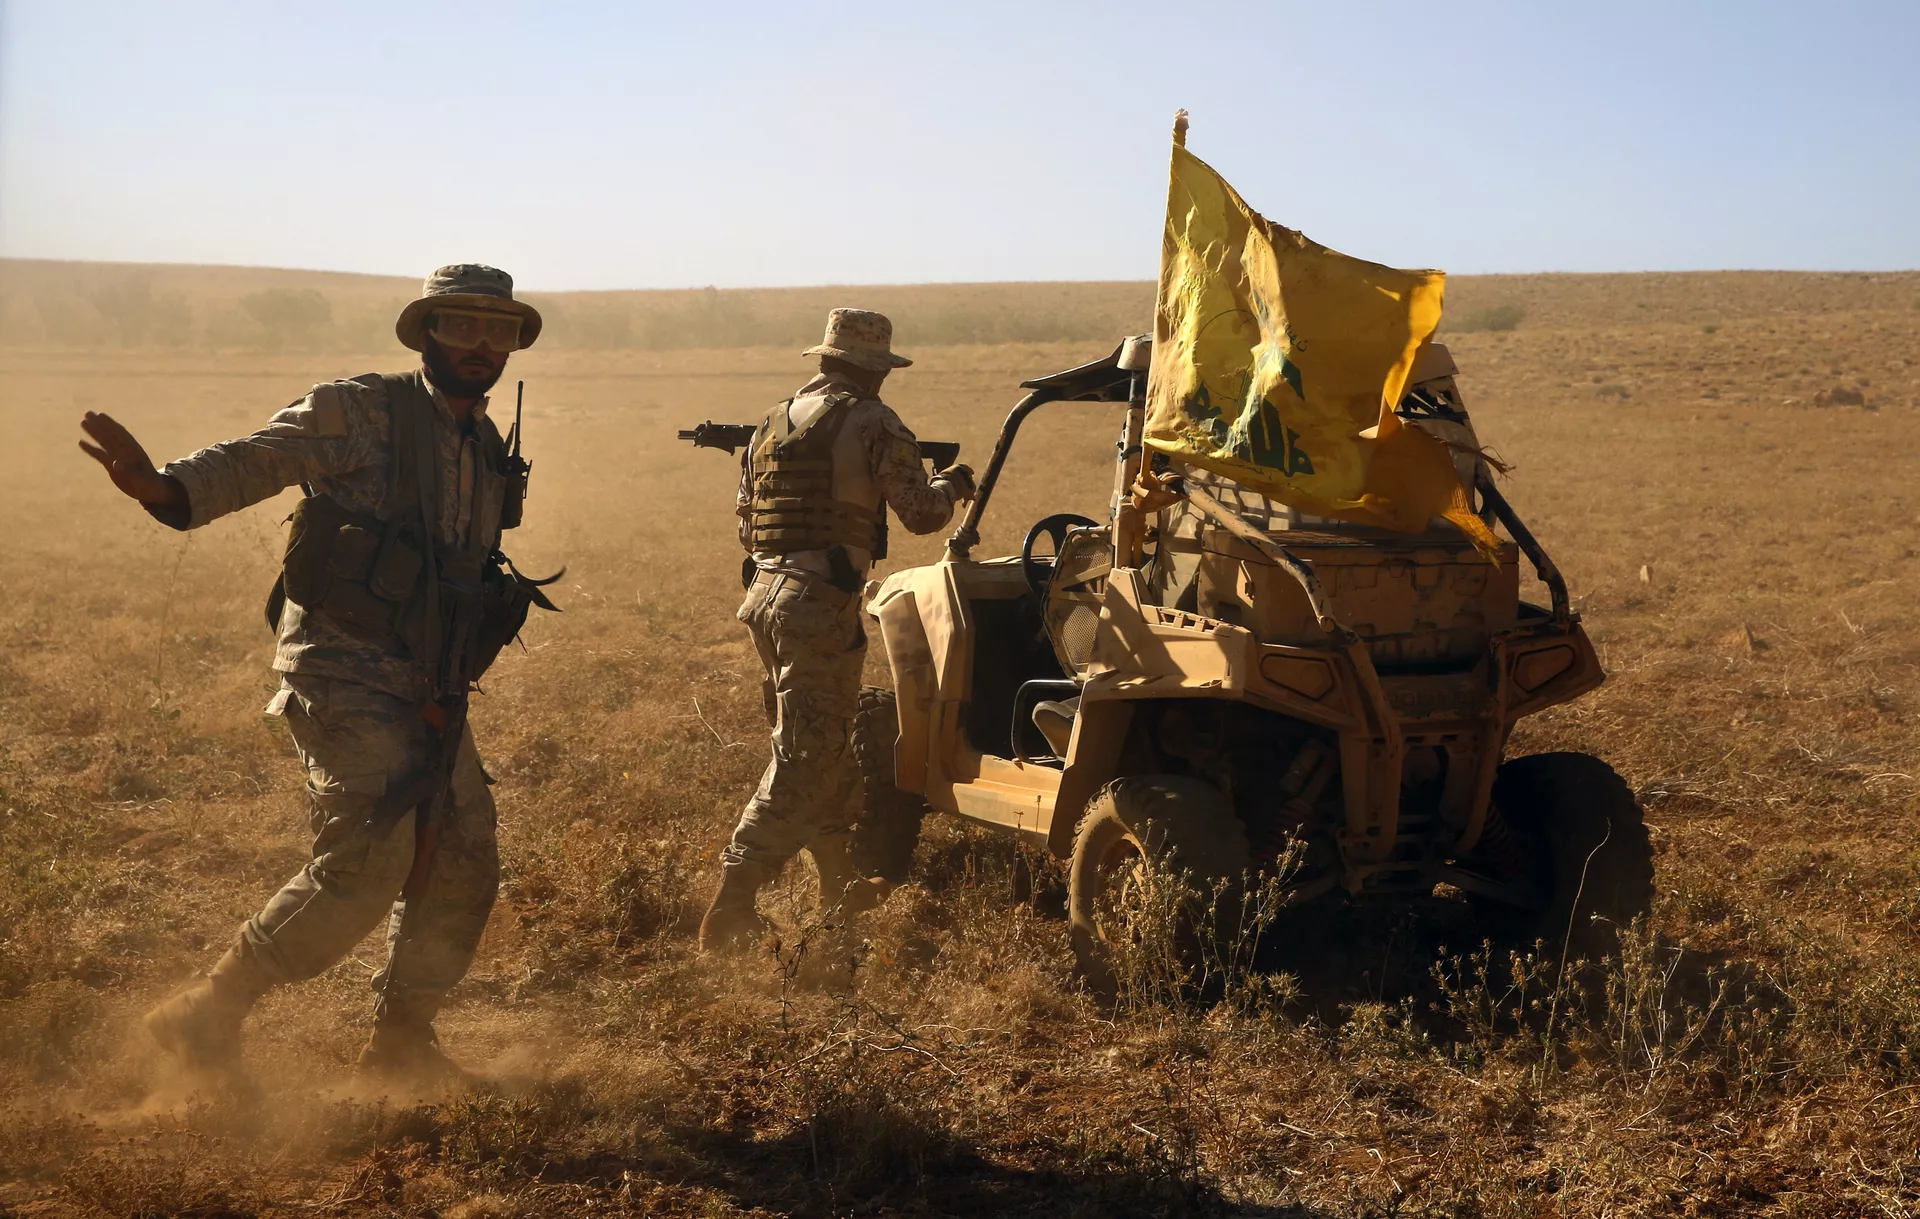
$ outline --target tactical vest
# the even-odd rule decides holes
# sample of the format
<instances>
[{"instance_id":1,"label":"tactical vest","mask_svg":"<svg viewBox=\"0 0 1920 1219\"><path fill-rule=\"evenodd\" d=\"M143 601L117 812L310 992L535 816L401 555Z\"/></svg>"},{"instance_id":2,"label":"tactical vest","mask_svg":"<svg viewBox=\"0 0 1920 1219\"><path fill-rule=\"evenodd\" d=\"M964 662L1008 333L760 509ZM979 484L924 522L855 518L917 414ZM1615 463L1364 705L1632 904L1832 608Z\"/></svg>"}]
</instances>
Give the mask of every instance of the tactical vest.
<instances>
[{"instance_id":1,"label":"tactical vest","mask_svg":"<svg viewBox=\"0 0 1920 1219\"><path fill-rule=\"evenodd\" d=\"M834 448L852 407L860 399L852 393L830 393L823 408L803 426L795 428L791 419L792 398L776 407L759 428L749 455L752 494L750 522L752 550L783 555L801 551L853 547L868 551L876 561L886 556L887 529L884 505L871 509L859 504L833 498Z\"/></svg>"},{"instance_id":2,"label":"tactical vest","mask_svg":"<svg viewBox=\"0 0 1920 1219\"><path fill-rule=\"evenodd\" d=\"M420 372L358 379L364 384L384 383L388 397L390 430L388 517L351 512L328 496L311 492L296 506L282 572L268 604L268 623L278 629L281 599L323 614L351 634L422 663L440 697L461 697L517 632L532 602L553 608L532 584L510 571L497 548L502 528L518 524L525 481L511 473L507 448L491 420L481 418L475 429L481 455L470 498L473 516L465 543L442 542L437 534L441 468L435 434L437 408Z\"/></svg>"}]
</instances>

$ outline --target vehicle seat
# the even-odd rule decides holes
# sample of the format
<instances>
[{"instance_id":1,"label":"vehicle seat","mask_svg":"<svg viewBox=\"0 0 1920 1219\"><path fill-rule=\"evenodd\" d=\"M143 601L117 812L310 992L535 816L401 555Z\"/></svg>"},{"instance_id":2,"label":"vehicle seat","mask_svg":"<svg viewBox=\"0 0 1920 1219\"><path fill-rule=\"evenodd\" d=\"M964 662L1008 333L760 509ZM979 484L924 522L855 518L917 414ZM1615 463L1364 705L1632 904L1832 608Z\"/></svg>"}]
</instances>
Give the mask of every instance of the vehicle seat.
<instances>
[{"instance_id":1,"label":"vehicle seat","mask_svg":"<svg viewBox=\"0 0 1920 1219\"><path fill-rule=\"evenodd\" d=\"M1112 535L1110 525L1071 530L1060 544L1043 609L1045 629L1064 673L1084 675L1090 659L1099 619L1099 602L1112 567Z\"/></svg>"},{"instance_id":2,"label":"vehicle seat","mask_svg":"<svg viewBox=\"0 0 1920 1219\"><path fill-rule=\"evenodd\" d=\"M1031 714L1032 721L1049 743L1056 757L1066 758L1081 697L1076 695L1068 699L1043 701L1035 705Z\"/></svg>"},{"instance_id":3,"label":"vehicle seat","mask_svg":"<svg viewBox=\"0 0 1920 1219\"><path fill-rule=\"evenodd\" d=\"M1075 681L1059 679L1033 679L1022 684L1015 699L1012 732L1016 755L1020 760L1058 766L1066 755L1079 702L1079 685Z\"/></svg>"}]
</instances>

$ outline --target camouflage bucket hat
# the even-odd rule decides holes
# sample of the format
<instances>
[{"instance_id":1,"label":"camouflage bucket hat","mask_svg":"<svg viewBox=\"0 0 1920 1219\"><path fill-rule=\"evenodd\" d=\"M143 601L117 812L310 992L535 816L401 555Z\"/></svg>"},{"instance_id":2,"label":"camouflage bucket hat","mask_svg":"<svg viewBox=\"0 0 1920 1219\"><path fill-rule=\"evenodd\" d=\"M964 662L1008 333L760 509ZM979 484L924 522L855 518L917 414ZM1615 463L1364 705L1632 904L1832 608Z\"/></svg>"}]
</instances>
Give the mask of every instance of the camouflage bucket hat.
<instances>
[{"instance_id":1,"label":"camouflage bucket hat","mask_svg":"<svg viewBox=\"0 0 1920 1219\"><path fill-rule=\"evenodd\" d=\"M424 351L426 318L438 308L459 308L505 313L521 317L520 349L531 347L542 329L541 315L531 305L513 299L513 280L505 271L478 264L455 264L436 269L424 282L420 297L407 305L396 322L396 333L403 345L415 351Z\"/></svg>"},{"instance_id":2,"label":"camouflage bucket hat","mask_svg":"<svg viewBox=\"0 0 1920 1219\"><path fill-rule=\"evenodd\" d=\"M851 308L835 308L830 312L824 337L820 344L807 349L801 354L831 356L870 370L881 370L910 366L913 361L890 351L892 324L886 316L876 312Z\"/></svg>"}]
</instances>

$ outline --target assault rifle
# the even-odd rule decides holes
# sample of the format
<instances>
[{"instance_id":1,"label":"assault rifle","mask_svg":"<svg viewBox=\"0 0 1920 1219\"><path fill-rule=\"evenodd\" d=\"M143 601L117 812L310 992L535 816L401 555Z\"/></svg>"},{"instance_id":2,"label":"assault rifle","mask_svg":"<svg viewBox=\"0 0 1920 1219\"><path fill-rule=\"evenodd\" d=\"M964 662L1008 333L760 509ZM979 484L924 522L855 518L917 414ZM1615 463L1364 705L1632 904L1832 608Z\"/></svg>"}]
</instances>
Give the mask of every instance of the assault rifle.
<instances>
[{"instance_id":1,"label":"assault rifle","mask_svg":"<svg viewBox=\"0 0 1920 1219\"><path fill-rule=\"evenodd\" d=\"M678 439L691 442L697 447L721 449L731 455L740 449L751 445L758 426L751 424L719 424L709 421L690 429L679 429ZM936 472L948 468L957 462L960 446L958 442L931 441L917 441L921 457L931 462Z\"/></svg>"}]
</instances>

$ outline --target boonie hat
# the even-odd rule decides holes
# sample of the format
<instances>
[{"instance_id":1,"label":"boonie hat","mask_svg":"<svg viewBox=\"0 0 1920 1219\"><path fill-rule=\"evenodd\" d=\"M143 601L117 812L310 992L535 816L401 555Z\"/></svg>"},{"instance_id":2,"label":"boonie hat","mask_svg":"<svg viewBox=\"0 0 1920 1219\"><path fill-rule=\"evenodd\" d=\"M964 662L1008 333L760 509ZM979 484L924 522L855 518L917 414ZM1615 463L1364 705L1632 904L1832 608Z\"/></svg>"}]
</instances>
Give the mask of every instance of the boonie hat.
<instances>
[{"instance_id":1,"label":"boonie hat","mask_svg":"<svg viewBox=\"0 0 1920 1219\"><path fill-rule=\"evenodd\" d=\"M519 349L531 347L541 331L542 317L530 304L513 299L513 278L502 270L479 264L453 264L436 269L424 280L421 296L404 307L396 323L396 333L402 344L416 352L424 350L426 317L439 308L459 308L506 313L522 317Z\"/></svg>"},{"instance_id":2,"label":"boonie hat","mask_svg":"<svg viewBox=\"0 0 1920 1219\"><path fill-rule=\"evenodd\" d=\"M875 371L910 366L912 360L890 352L892 324L885 315L871 311L844 307L831 309L822 343L807 349L801 354L831 356L863 368Z\"/></svg>"}]
</instances>

